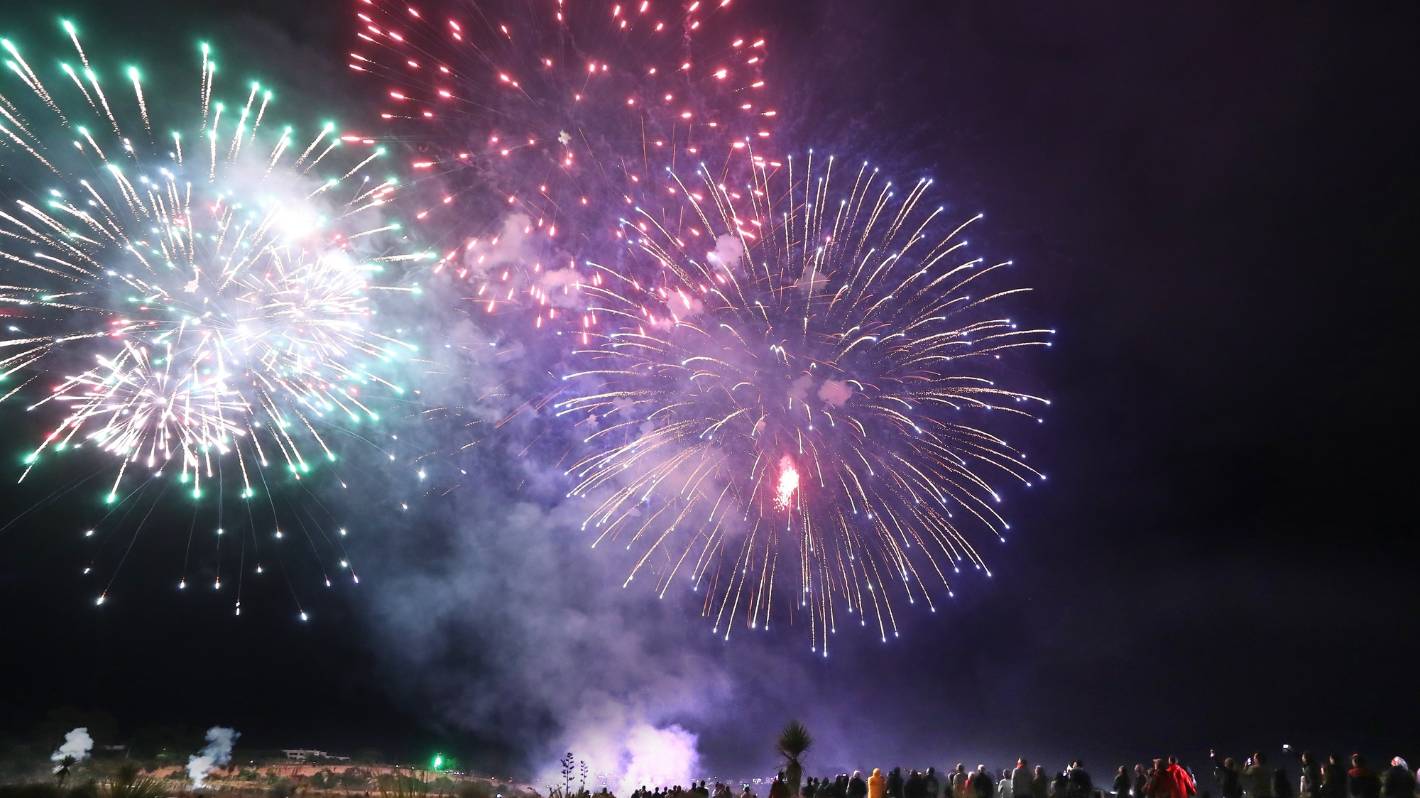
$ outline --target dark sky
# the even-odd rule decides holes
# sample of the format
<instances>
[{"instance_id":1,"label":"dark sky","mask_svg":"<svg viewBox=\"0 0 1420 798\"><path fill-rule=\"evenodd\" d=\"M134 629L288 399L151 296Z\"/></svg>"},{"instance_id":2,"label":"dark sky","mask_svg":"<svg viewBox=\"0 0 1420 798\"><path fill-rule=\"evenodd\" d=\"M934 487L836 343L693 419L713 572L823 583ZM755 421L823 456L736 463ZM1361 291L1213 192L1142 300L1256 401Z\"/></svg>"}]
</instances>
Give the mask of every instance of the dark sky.
<instances>
[{"instance_id":1,"label":"dark sky","mask_svg":"<svg viewBox=\"0 0 1420 798\"><path fill-rule=\"evenodd\" d=\"M699 729L712 766L737 771L765 766L774 727L800 713L836 738L824 756L1002 761L1022 750L1050 763L1080 751L1101 765L1165 752L1298 746L1420 757L1416 575L1420 564L1405 456L1413 450L1413 310L1402 277L1414 263L1418 17L1414 4L875 4L839 2L760 3L794 144L857 153L932 175L954 204L987 210L986 247L1014 258L1039 290L1031 310L1061 331L1039 369L1055 403L1031 453L1052 475L1048 484L1010 501L1017 542L992 556L997 578L964 591L948 615L910 620L902 638L885 647L865 639L829 662L809 660L792 632L767 654L796 662L792 669L748 670L732 646L707 661L741 687ZM427 681L398 667L400 639L349 591L318 599L313 624L294 624L280 589L250 591L242 619L230 618L225 599L171 595L171 546L158 541L125 568L123 599L96 612L68 511L48 510L0 534L0 736L22 734L59 705L110 712L123 725L232 723L254 744L418 752L437 743L481 762L518 765L521 753L490 745L498 730L460 728ZM363 87L344 76L345 3L207 2L199 9L150 1L69 5L74 16L138 53L207 35L233 55L278 63L288 94L345 87L343 114L356 119ZM0 31L46 31L42 14L0 10ZM44 492L3 488L0 517L20 512ZM442 665L477 678L482 658ZM624 624L642 622L629 600Z\"/></svg>"}]
</instances>

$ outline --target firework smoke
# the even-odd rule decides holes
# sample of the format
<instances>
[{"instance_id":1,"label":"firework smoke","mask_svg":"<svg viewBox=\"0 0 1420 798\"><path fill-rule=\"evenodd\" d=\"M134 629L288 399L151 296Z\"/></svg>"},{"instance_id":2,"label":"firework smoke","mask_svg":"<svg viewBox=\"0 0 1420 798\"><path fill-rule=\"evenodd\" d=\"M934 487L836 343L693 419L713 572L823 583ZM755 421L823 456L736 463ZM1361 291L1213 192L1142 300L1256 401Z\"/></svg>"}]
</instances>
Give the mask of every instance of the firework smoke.
<instances>
[{"instance_id":1,"label":"firework smoke","mask_svg":"<svg viewBox=\"0 0 1420 798\"><path fill-rule=\"evenodd\" d=\"M93 742L86 727L78 727L66 733L63 744L51 754L50 760L55 763L55 773L59 772L66 764L76 764L87 759L93 747Z\"/></svg>"},{"instance_id":2,"label":"firework smoke","mask_svg":"<svg viewBox=\"0 0 1420 798\"><path fill-rule=\"evenodd\" d=\"M189 758L186 768L194 790L201 789L205 786L207 777L214 768L224 766L230 762L232 752L236 739L241 735L232 728L213 726L206 733L207 745L198 753Z\"/></svg>"}]
</instances>

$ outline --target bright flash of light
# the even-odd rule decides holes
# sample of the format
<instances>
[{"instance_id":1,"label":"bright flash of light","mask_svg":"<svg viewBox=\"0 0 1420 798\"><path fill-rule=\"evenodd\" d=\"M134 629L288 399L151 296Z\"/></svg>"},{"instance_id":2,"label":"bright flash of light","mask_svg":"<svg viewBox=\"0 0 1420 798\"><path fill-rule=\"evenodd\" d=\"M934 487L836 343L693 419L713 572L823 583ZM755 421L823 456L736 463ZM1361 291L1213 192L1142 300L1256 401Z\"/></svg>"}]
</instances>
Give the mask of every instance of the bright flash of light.
<instances>
[{"instance_id":1,"label":"bright flash of light","mask_svg":"<svg viewBox=\"0 0 1420 798\"><path fill-rule=\"evenodd\" d=\"M72 22L63 25L82 68L67 65L42 76L7 39L13 86L0 86L0 173L15 182L0 210L0 311L7 329L0 341L0 400L20 405L43 431L24 455L21 481L54 455L77 450L99 451L115 465L103 495L115 527L128 515L125 504L160 477L194 502L214 496L220 526L222 497L265 498L282 483L304 480L315 468L338 458L333 438L375 421L380 404L396 400L416 347L382 323L382 311L418 293L398 275L403 265L426 257L408 247L400 226L383 213L399 182L381 170L383 149L325 126L304 137L266 119L272 93L252 83L227 102L215 99L213 51L203 44L196 75L129 68L111 85L93 68ZM296 522L310 538L345 558L341 544L304 517Z\"/></svg>"}]
</instances>

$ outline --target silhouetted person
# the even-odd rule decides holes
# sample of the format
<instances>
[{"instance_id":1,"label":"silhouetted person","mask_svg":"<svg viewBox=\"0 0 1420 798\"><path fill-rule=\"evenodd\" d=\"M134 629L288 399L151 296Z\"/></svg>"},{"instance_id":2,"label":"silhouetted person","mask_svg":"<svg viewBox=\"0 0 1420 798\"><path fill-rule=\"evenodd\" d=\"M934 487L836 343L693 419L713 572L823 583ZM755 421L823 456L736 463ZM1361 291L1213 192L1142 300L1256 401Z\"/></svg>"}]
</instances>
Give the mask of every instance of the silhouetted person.
<instances>
[{"instance_id":1,"label":"silhouetted person","mask_svg":"<svg viewBox=\"0 0 1420 798\"><path fill-rule=\"evenodd\" d=\"M941 784L933 767L929 767L923 777L923 790L925 798L940 798L941 788Z\"/></svg>"},{"instance_id":2,"label":"silhouetted person","mask_svg":"<svg viewBox=\"0 0 1420 798\"><path fill-rule=\"evenodd\" d=\"M1322 779L1321 768L1315 757L1309 752L1303 752L1300 756L1300 776L1298 786L1298 798L1321 798L1321 783Z\"/></svg>"},{"instance_id":3,"label":"silhouetted person","mask_svg":"<svg viewBox=\"0 0 1420 798\"><path fill-rule=\"evenodd\" d=\"M1131 787L1131 779L1126 765L1120 765L1117 769L1113 784L1113 791L1116 798L1128 798Z\"/></svg>"},{"instance_id":4,"label":"silhouetted person","mask_svg":"<svg viewBox=\"0 0 1420 798\"><path fill-rule=\"evenodd\" d=\"M1068 784L1066 798L1092 798L1093 786L1092 781L1088 773L1084 768L1082 761L1077 759L1072 762L1066 773Z\"/></svg>"},{"instance_id":5,"label":"silhouetted person","mask_svg":"<svg viewBox=\"0 0 1420 798\"><path fill-rule=\"evenodd\" d=\"M1037 765L1034 769L1031 780L1031 798L1049 798L1049 780L1042 766Z\"/></svg>"},{"instance_id":6,"label":"silhouetted person","mask_svg":"<svg viewBox=\"0 0 1420 798\"><path fill-rule=\"evenodd\" d=\"M847 798L865 798L868 792L868 788L861 772L855 770L847 786Z\"/></svg>"},{"instance_id":7,"label":"silhouetted person","mask_svg":"<svg viewBox=\"0 0 1420 798\"><path fill-rule=\"evenodd\" d=\"M1327 757L1327 762L1322 767L1321 798L1346 798L1346 771L1340 760L1334 753Z\"/></svg>"},{"instance_id":8,"label":"silhouetted person","mask_svg":"<svg viewBox=\"0 0 1420 798\"><path fill-rule=\"evenodd\" d=\"M970 777L968 785L971 798L994 798L994 780L984 764L979 764L976 770Z\"/></svg>"},{"instance_id":9,"label":"silhouetted person","mask_svg":"<svg viewBox=\"0 0 1420 798\"><path fill-rule=\"evenodd\" d=\"M959 762L955 767L950 780L953 798L967 798L967 786L969 782L969 777L965 770L964 764Z\"/></svg>"},{"instance_id":10,"label":"silhouetted person","mask_svg":"<svg viewBox=\"0 0 1420 798\"><path fill-rule=\"evenodd\" d=\"M1243 786L1247 798L1274 798L1272 771L1266 764L1265 756L1259 752L1253 755L1251 763L1243 770Z\"/></svg>"},{"instance_id":11,"label":"silhouetted person","mask_svg":"<svg viewBox=\"0 0 1420 798\"><path fill-rule=\"evenodd\" d=\"M903 793L904 782L900 768L894 767L890 772L887 778L886 787L886 794L888 798L904 798Z\"/></svg>"},{"instance_id":12,"label":"silhouetted person","mask_svg":"<svg viewBox=\"0 0 1420 798\"><path fill-rule=\"evenodd\" d=\"M1377 775L1367 767L1365 758L1358 753L1352 755L1352 766L1347 775L1347 788L1349 798L1377 798L1380 794L1380 782Z\"/></svg>"},{"instance_id":13,"label":"silhouetted person","mask_svg":"<svg viewBox=\"0 0 1420 798\"><path fill-rule=\"evenodd\" d=\"M1015 798L1029 798L1032 794L1032 785L1033 775L1025 758L1021 757L1016 760L1015 768L1011 771L1010 779L1011 783L1011 795Z\"/></svg>"},{"instance_id":14,"label":"silhouetted person","mask_svg":"<svg viewBox=\"0 0 1420 798\"><path fill-rule=\"evenodd\" d=\"M1229 756L1219 761L1214 754L1210 752L1214 762L1214 777L1219 789L1222 798L1242 798L1243 793L1241 775L1236 766L1235 760Z\"/></svg>"},{"instance_id":15,"label":"silhouetted person","mask_svg":"<svg viewBox=\"0 0 1420 798\"><path fill-rule=\"evenodd\" d=\"M1406 761L1401 756L1397 756L1392 759L1391 767L1384 772L1381 777L1381 792L1382 798L1414 798L1417 783L1415 774L1410 770Z\"/></svg>"}]
</instances>

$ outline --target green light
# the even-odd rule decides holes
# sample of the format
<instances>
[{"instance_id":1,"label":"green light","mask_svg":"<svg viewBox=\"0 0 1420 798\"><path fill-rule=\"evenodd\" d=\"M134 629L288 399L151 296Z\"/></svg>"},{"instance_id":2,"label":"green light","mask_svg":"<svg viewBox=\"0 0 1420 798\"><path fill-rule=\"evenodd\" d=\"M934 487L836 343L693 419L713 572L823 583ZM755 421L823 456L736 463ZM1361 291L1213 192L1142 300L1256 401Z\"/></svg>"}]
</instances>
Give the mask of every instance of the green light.
<instances>
[{"instance_id":1,"label":"green light","mask_svg":"<svg viewBox=\"0 0 1420 798\"><path fill-rule=\"evenodd\" d=\"M66 32L73 36L76 32L76 28L70 20L61 18L60 21L61 25Z\"/></svg>"},{"instance_id":2,"label":"green light","mask_svg":"<svg viewBox=\"0 0 1420 798\"><path fill-rule=\"evenodd\" d=\"M127 68L127 74L130 79L136 82L140 80L140 75L139 70L135 67L131 66Z\"/></svg>"},{"instance_id":3,"label":"green light","mask_svg":"<svg viewBox=\"0 0 1420 798\"><path fill-rule=\"evenodd\" d=\"M113 504L117 498L116 493L110 492L105 496L104 503L107 504Z\"/></svg>"},{"instance_id":4,"label":"green light","mask_svg":"<svg viewBox=\"0 0 1420 798\"><path fill-rule=\"evenodd\" d=\"M432 769L437 770L441 769L444 763L444 760L441 754L436 753L431 761Z\"/></svg>"}]
</instances>

